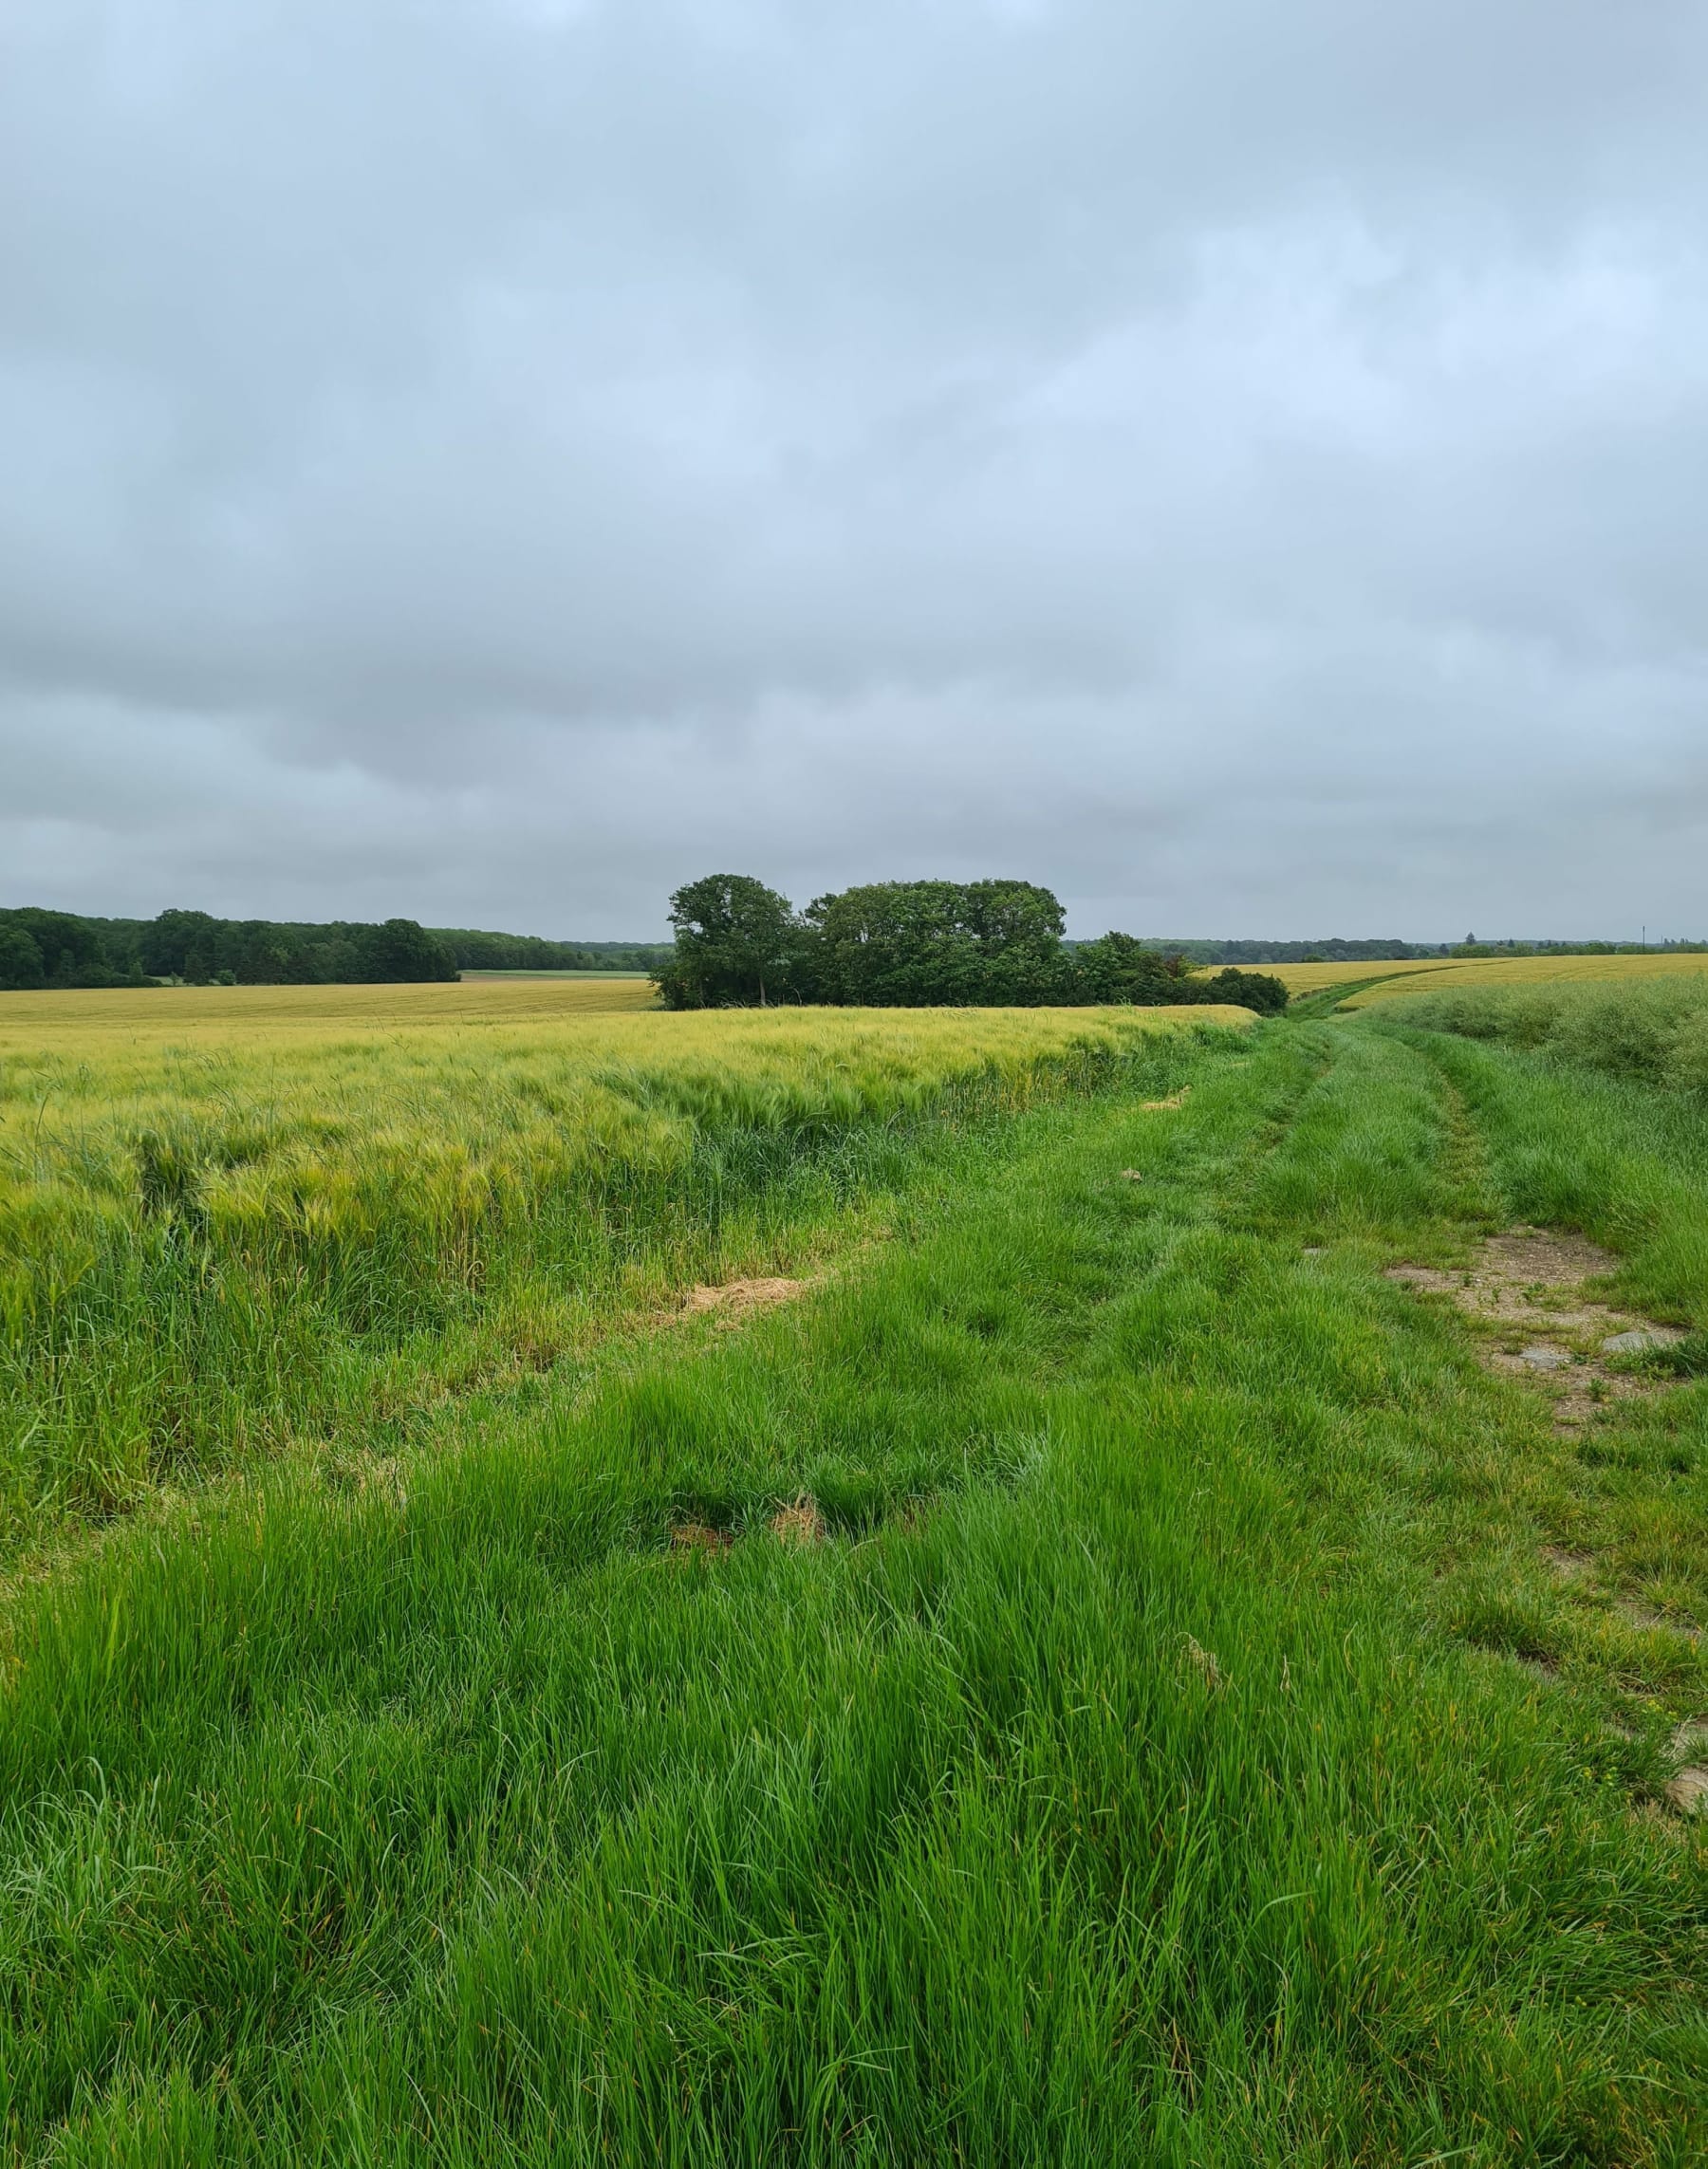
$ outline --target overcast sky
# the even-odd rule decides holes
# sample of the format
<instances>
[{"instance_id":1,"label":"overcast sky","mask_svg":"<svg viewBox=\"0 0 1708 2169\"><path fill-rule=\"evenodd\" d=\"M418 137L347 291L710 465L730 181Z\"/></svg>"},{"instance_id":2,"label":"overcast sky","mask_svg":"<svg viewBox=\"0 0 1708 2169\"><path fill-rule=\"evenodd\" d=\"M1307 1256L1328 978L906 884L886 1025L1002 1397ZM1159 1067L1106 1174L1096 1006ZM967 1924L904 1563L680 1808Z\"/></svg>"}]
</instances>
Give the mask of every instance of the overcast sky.
<instances>
[{"instance_id":1,"label":"overcast sky","mask_svg":"<svg viewBox=\"0 0 1708 2169\"><path fill-rule=\"evenodd\" d=\"M1012 873L1054 886L1076 932L1300 936L1708 933L1708 0L6 0L0 10L0 900L141 915L176 903L243 916L390 916L581 936L657 936L672 886L709 870L753 871L799 899L859 879Z\"/></svg>"}]
</instances>

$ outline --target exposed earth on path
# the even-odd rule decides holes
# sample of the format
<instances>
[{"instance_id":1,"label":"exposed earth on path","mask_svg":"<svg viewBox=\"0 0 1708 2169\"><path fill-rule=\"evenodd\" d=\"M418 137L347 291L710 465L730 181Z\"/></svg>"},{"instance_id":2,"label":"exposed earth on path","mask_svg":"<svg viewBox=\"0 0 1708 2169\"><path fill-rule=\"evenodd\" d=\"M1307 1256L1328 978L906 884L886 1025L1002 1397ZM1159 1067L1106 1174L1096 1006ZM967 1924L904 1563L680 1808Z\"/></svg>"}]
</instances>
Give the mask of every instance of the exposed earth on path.
<instances>
[{"instance_id":1,"label":"exposed earth on path","mask_svg":"<svg viewBox=\"0 0 1708 2169\"><path fill-rule=\"evenodd\" d=\"M1627 1366L1632 1359L1686 1339L1683 1328L1650 1321L1586 1292L1586 1284L1613 1275L1622 1261L1584 1237L1520 1226L1479 1242L1470 1267L1452 1270L1402 1263L1387 1270L1387 1277L1425 1293L1442 1295L1489 1330L1478 1338L1478 1357L1490 1370L1543 1382L1553 1393L1555 1424L1566 1431L1580 1427L1609 1402L1652 1395L1666 1381Z\"/></svg>"}]
</instances>

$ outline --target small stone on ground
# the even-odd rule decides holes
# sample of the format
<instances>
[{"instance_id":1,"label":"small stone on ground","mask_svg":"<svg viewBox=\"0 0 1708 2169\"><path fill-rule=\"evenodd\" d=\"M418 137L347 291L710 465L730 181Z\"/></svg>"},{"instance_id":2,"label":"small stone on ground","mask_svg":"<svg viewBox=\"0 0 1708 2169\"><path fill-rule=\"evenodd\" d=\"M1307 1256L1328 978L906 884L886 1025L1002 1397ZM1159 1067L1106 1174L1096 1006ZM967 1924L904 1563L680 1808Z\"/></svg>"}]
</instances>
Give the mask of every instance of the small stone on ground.
<instances>
[{"instance_id":1,"label":"small stone on ground","mask_svg":"<svg viewBox=\"0 0 1708 2169\"><path fill-rule=\"evenodd\" d=\"M1663 1789L1667 1801L1680 1815L1708 1815L1708 1763L1697 1761L1679 1770ZM1708 1746L1708 1720L1696 1720L1680 1726L1673 1737L1672 1749L1675 1755L1699 1753Z\"/></svg>"},{"instance_id":2,"label":"small stone on ground","mask_svg":"<svg viewBox=\"0 0 1708 2169\"><path fill-rule=\"evenodd\" d=\"M1610 1336L1601 1343L1603 1352L1615 1354L1635 1353L1667 1345L1677 1339L1683 1337L1681 1331L1658 1328L1633 1328Z\"/></svg>"}]
</instances>

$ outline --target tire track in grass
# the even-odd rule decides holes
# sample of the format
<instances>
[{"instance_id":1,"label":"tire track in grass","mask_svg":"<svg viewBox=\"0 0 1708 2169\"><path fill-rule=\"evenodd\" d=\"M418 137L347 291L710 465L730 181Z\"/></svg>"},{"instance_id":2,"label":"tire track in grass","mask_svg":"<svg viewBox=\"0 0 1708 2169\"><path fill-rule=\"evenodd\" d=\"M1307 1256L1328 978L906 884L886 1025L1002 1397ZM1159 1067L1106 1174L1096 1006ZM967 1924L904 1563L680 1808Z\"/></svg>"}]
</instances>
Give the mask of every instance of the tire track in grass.
<instances>
[{"instance_id":1,"label":"tire track in grass","mask_svg":"<svg viewBox=\"0 0 1708 2169\"><path fill-rule=\"evenodd\" d=\"M1505 1381L1501 1397L1530 1418L1514 1439L1513 1495L1525 1502L1530 1554L1481 1571L1479 1587L1465 1591L1461 1627L1569 1696L1641 1751L1633 1773L1641 1797L1662 1800L1682 1815L1699 1813L1708 1795L1708 1678L1700 1622L1677 1604L1660 1610L1622 1568L1631 1523L1677 1489L1663 1472L1659 1485L1605 1485L1599 1473L1624 1457L1643 1425L1668 1421L1656 1398L1680 1391L1646 1351L1624 1360L1596 1394L1607 1359L1589 1356L1587 1390L1572 1368L1562 1399L1558 1364L1531 1361L1590 1330L1598 1344L1624 1327L1666 1353L1670 1331L1583 1295L1584 1277L1614 1273L1622 1261L1564 1231L1551 1242L1526 1223L1488 1235L1510 1219L1512 1207L1500 1208L1499 1159L1484 1128L1508 1103L1486 1095L1482 1119L1441 1059L1442 1042L1408 1031L1402 1042L1439 1072L1461 1127L1467 1162L1495 1207L1463 1228L1466 1238L1481 1237L1445 1270L1391 1261L1386 1273L1432 1301L1444 1301L1474 1362ZM1494 1344L1515 1331L1527 1346L1512 1357ZM1701 1542L1701 1520L1685 1510ZM1565 1327L1551 1324L1562 1302Z\"/></svg>"},{"instance_id":2,"label":"tire track in grass","mask_svg":"<svg viewBox=\"0 0 1708 2169\"><path fill-rule=\"evenodd\" d=\"M1463 2153L1488 2169L1576 2160L1678 2169L1703 2133L1689 2046L1702 2008L1672 1860L1615 1817L1528 1705L1457 1649L1407 1641L1381 1511L1400 1446L1432 1450L1413 1392L1457 1374L1371 1268L1385 1222L1430 1191L1400 1167L1374 1209L1330 1183L1341 1255L1321 1271L1296 1255L1304 1169L1283 1169L1267 1233L1222 1208L1262 1127L1296 1100L1289 1149L1379 1170L1428 1106L1348 1049L1311 1108L1312 1052L1275 1033L1171 1112L1108 1105L1059 1110L852 1283L730 1335L659 1348L597 1404L553 1412L551 1430L436 1463L401 1524L371 1506L329 1552L327 1519L231 1532L177 1580L141 1552L43 1656L37 1719L87 1691L36 1824L7 1826L0 2054L20 2153L57 2161L665 2163L694 2169L995 2162L1395 2163ZM912 1519L873 1517L866 1541L644 1548L623 1502L690 1484L829 1482L878 1506L921 1474L938 1482ZM227 1604L227 1640L183 1644L211 1597ZM1354 1121L1348 1073L1402 1103Z\"/></svg>"}]
</instances>

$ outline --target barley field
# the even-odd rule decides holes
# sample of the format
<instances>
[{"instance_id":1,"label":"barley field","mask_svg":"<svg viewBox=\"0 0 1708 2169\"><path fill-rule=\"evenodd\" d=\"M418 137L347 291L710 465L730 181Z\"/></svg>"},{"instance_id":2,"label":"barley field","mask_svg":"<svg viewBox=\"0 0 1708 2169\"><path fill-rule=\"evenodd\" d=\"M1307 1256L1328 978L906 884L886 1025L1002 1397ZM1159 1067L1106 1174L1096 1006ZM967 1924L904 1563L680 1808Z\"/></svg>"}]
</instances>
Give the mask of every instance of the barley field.
<instances>
[{"instance_id":1,"label":"barley field","mask_svg":"<svg viewBox=\"0 0 1708 2169\"><path fill-rule=\"evenodd\" d=\"M1683 952L1651 952L1646 954L1456 958L1450 957L1263 965L1248 967L1279 977L1295 998L1365 981L1379 982L1347 996L1347 1007L1360 1006L1436 985L1526 984L1564 979L1587 980L1660 977L1708 971L1708 955ZM1219 967L1204 967L1198 975L1208 975Z\"/></svg>"},{"instance_id":2,"label":"barley field","mask_svg":"<svg viewBox=\"0 0 1708 2169\"><path fill-rule=\"evenodd\" d=\"M272 1046L295 1034L310 1040L492 1026L567 1023L586 1016L655 1011L659 1005L650 980L493 977L428 984L158 988L12 992L0 999L0 1058L46 1051L67 1056L86 1047L104 1053L133 1042L140 1047Z\"/></svg>"},{"instance_id":3,"label":"barley field","mask_svg":"<svg viewBox=\"0 0 1708 2169\"><path fill-rule=\"evenodd\" d=\"M419 987L212 989L9 995L0 1003L0 1552L65 1518L102 1514L158 1485L327 1431L364 1435L389 1412L509 1363L537 1363L578 1343L613 1308L641 1308L762 1249L784 1196L799 1244L809 1244L800 1185L816 1182L827 1200L858 1186L906 1129L958 1110L1008 1110L1182 1022L1250 1023L1244 1010L647 1013L622 983L509 982Z\"/></svg>"},{"instance_id":4,"label":"barley field","mask_svg":"<svg viewBox=\"0 0 1708 2169\"><path fill-rule=\"evenodd\" d=\"M1518 1014L1513 989L1256 1021L1238 1011L619 1013L586 1007L585 985L113 995L0 998L6 1526L0 1567L0 2154L42 2167L746 2169L1139 2163L1179 2169L1695 2169L1708 2141L1708 1104L1678 1063L1689 987L1652 979Z\"/></svg>"},{"instance_id":5,"label":"barley field","mask_svg":"<svg viewBox=\"0 0 1708 2169\"><path fill-rule=\"evenodd\" d=\"M1683 952L1620 955L1441 959L1441 969L1431 968L1426 980L1408 985L1406 978L1396 974L1347 997L1347 1008L1361 1008L1408 992L1558 985L1626 984L1699 978L1708 974L1708 954Z\"/></svg>"},{"instance_id":6,"label":"barley field","mask_svg":"<svg viewBox=\"0 0 1708 2169\"><path fill-rule=\"evenodd\" d=\"M1290 995L1299 996L1363 980L1389 975L1430 973L1453 964L1453 958L1402 958L1332 962L1259 964L1241 968L1272 974L1285 983ZM1212 976L1221 966L1198 967L1197 976Z\"/></svg>"}]
</instances>

